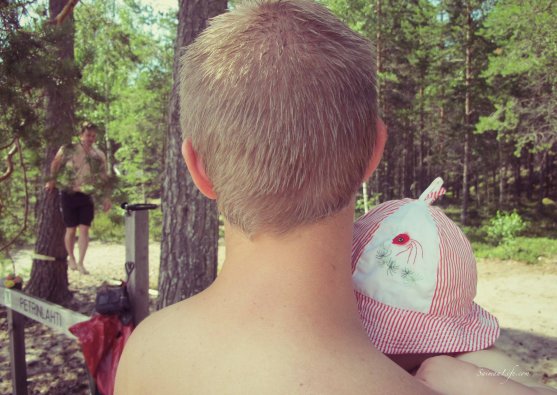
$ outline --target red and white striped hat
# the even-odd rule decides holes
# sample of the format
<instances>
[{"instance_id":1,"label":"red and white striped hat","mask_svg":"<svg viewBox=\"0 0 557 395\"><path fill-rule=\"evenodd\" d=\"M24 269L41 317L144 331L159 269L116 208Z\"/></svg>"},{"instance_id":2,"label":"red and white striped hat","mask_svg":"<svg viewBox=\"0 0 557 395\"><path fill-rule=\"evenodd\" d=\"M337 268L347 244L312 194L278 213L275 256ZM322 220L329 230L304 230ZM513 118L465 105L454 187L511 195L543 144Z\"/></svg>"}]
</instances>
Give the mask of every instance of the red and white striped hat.
<instances>
[{"instance_id":1,"label":"red and white striped hat","mask_svg":"<svg viewBox=\"0 0 557 395\"><path fill-rule=\"evenodd\" d=\"M442 178L437 178L418 200L408 199L389 201L379 205L359 219L355 224L352 257L353 284L361 317L372 343L382 352L388 354L456 353L474 351L487 348L493 344L499 335L499 326L496 318L473 302L476 293L477 277L476 264L471 245L457 225L444 214L441 209L430 206L434 201L445 193Z\"/></svg>"}]
</instances>

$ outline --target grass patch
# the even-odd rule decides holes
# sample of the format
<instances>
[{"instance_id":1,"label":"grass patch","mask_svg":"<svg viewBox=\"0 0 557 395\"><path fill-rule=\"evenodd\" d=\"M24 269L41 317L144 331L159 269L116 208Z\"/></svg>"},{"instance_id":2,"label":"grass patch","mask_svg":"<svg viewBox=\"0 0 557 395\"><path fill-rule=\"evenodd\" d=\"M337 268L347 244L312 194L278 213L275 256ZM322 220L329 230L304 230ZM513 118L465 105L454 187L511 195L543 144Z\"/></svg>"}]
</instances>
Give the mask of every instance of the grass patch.
<instances>
[{"instance_id":1,"label":"grass patch","mask_svg":"<svg viewBox=\"0 0 557 395\"><path fill-rule=\"evenodd\" d=\"M474 252L477 258L482 258L506 260L510 259L525 262L531 264L537 263L543 258L549 258L557 256L557 240L545 237L539 237L535 238L529 237L518 237L509 242L496 246L487 243L472 241Z\"/></svg>"}]
</instances>

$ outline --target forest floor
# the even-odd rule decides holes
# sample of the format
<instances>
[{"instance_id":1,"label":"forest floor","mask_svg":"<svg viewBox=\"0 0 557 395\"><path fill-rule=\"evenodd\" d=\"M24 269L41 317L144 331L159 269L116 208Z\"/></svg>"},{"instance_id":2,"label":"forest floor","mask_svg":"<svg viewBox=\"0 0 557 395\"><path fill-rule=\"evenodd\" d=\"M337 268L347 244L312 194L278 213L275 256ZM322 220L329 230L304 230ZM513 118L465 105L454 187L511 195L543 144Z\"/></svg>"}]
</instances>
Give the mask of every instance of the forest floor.
<instances>
[{"instance_id":1,"label":"forest floor","mask_svg":"<svg viewBox=\"0 0 557 395\"><path fill-rule=\"evenodd\" d=\"M516 373L529 372L535 379L557 389L557 257L534 265L529 265L518 262L479 260L478 265L478 290L476 302L498 317L502 330L496 345L517 362ZM29 321L26 327L26 351L29 394L89 394L88 380L81 351L76 341L54 332L44 325ZM124 279L125 248L121 245L93 242L87 253L86 266L92 274L85 276L73 271L69 272L70 289L74 292L74 298L66 306L89 316L93 313L96 288L106 279ZM5 307L0 309L0 394L11 394L8 337ZM156 288L160 248L158 244L150 244L150 260L151 286ZM29 270L31 263L31 250L23 249L15 255L17 270L24 272Z\"/></svg>"}]
</instances>

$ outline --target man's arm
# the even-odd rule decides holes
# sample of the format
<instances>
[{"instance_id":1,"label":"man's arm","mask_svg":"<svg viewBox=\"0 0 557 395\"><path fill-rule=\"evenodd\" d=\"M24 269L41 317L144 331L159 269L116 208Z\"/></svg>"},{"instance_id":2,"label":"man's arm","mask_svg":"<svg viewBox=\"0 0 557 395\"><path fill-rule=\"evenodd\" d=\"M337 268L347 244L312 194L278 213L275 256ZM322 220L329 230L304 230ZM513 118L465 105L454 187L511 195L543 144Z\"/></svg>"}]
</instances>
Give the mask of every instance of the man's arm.
<instances>
[{"instance_id":1,"label":"man's arm","mask_svg":"<svg viewBox=\"0 0 557 395\"><path fill-rule=\"evenodd\" d=\"M56 177L63 163L64 153L64 148L62 145L58 151L55 156L51 163L50 170L50 177L45 186L46 191L53 191L56 186Z\"/></svg>"}]
</instances>

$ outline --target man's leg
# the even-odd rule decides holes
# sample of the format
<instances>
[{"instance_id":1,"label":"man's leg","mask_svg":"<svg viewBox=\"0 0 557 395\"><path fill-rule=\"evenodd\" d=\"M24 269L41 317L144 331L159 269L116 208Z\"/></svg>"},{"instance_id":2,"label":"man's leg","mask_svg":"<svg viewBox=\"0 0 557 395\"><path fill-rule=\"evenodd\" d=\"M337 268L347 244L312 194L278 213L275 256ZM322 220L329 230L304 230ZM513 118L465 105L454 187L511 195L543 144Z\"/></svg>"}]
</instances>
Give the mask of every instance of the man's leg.
<instances>
[{"instance_id":1,"label":"man's leg","mask_svg":"<svg viewBox=\"0 0 557 395\"><path fill-rule=\"evenodd\" d=\"M66 250L68 254L68 267L73 270L77 269L75 256L74 253L74 248L76 236L76 227L67 227L66 229L64 241Z\"/></svg>"},{"instance_id":2,"label":"man's leg","mask_svg":"<svg viewBox=\"0 0 557 395\"><path fill-rule=\"evenodd\" d=\"M78 214L74 206L74 199L72 194L65 191L61 191L60 196L60 207L66 228L64 240L65 248L68 254L68 267L73 270L77 270L76 259L75 260L74 250L76 235L76 228L78 224Z\"/></svg>"},{"instance_id":3,"label":"man's leg","mask_svg":"<svg viewBox=\"0 0 557 395\"><path fill-rule=\"evenodd\" d=\"M79 234L78 240L79 254L79 260L77 263L77 267L81 274L90 274L84 267L84 260L89 242L89 231L94 215L94 207L93 202L90 196L82 193L78 194L81 203L78 212L79 218L78 222Z\"/></svg>"},{"instance_id":4,"label":"man's leg","mask_svg":"<svg viewBox=\"0 0 557 395\"><path fill-rule=\"evenodd\" d=\"M89 272L85 269L84 264L84 260L86 252L88 247L89 241L89 226L83 225L79 225L79 235L78 240L79 256L79 260L77 264L78 271L83 274L89 274Z\"/></svg>"}]
</instances>

